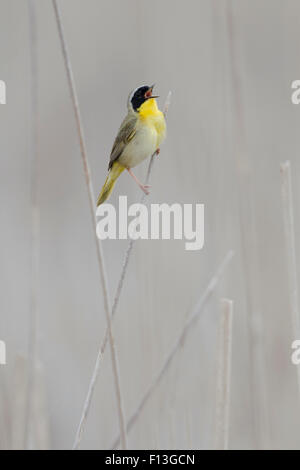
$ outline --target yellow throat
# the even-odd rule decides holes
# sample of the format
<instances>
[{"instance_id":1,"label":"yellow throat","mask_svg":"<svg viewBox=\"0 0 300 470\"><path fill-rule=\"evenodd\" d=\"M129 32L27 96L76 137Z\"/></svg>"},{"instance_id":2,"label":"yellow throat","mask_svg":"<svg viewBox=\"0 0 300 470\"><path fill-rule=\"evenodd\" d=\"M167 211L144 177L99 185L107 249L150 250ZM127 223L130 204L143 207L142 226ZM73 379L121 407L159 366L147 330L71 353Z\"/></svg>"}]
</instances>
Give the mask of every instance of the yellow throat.
<instances>
[{"instance_id":1,"label":"yellow throat","mask_svg":"<svg viewBox=\"0 0 300 470\"><path fill-rule=\"evenodd\" d=\"M141 119L146 119L151 116L157 116L160 112L157 105L156 100L153 98L146 100L140 107L138 110L139 115Z\"/></svg>"},{"instance_id":2,"label":"yellow throat","mask_svg":"<svg viewBox=\"0 0 300 470\"><path fill-rule=\"evenodd\" d=\"M158 137L163 137L165 133L166 128L165 119L163 113L159 109L157 105L156 100L153 98L147 100L142 104L138 110L138 114L141 121L145 124L150 126L154 126L158 134Z\"/></svg>"}]
</instances>

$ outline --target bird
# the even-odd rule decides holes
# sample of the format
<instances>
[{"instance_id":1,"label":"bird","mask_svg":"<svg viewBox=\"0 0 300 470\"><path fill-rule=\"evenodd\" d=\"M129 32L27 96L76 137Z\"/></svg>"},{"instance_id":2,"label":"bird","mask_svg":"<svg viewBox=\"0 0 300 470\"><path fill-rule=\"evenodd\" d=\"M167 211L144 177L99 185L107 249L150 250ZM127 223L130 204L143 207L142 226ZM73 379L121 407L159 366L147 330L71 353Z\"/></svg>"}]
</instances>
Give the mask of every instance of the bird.
<instances>
[{"instance_id":1,"label":"bird","mask_svg":"<svg viewBox=\"0 0 300 470\"><path fill-rule=\"evenodd\" d=\"M127 170L130 175L145 194L149 194L149 190L150 186L142 184L134 174L131 169L151 155L160 153L160 146L166 135L166 124L163 112L159 110L156 100L159 96L153 94L153 89L155 85L150 86L144 85L138 87L129 94L127 102L127 106L128 112L120 127L112 148L108 168L108 174L97 201L97 206L105 202L112 192L115 182L124 170Z\"/></svg>"}]
</instances>

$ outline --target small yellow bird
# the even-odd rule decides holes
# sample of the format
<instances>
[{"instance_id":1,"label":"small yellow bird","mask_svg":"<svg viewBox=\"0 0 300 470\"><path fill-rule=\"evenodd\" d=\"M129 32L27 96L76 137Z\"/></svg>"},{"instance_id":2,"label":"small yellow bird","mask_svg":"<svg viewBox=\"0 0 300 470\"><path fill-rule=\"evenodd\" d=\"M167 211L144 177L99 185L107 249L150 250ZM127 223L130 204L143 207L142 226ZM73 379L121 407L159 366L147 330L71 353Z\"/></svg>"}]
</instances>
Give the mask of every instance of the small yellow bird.
<instances>
[{"instance_id":1,"label":"small yellow bird","mask_svg":"<svg viewBox=\"0 0 300 470\"><path fill-rule=\"evenodd\" d=\"M111 152L108 170L109 172L103 187L99 195L97 202L97 206L103 203L110 196L115 182L122 172L126 169L143 191L149 195L149 186L142 184L133 173L131 169L140 163L155 152L159 153L159 148L161 143L165 137L166 131L166 125L164 115L158 108L155 98L159 97L152 94L154 85L150 86L141 86L130 93L127 104L128 112L122 123L116 138Z\"/></svg>"}]
</instances>

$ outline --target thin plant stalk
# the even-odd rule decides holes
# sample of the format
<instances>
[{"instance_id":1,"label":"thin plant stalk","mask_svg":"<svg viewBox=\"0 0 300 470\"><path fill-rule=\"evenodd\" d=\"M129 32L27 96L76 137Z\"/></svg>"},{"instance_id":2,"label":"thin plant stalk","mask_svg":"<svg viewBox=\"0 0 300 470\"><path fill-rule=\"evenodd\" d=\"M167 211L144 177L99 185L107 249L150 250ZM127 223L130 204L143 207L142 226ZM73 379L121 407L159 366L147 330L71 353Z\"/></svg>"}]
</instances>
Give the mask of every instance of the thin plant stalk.
<instances>
[{"instance_id":1,"label":"thin plant stalk","mask_svg":"<svg viewBox=\"0 0 300 470\"><path fill-rule=\"evenodd\" d=\"M258 272L258 257L256 247L257 234L253 198L254 191L253 182L253 171L247 148L245 125L245 110L238 52L239 39L237 35L235 19L232 0L226 0L226 16L228 36L229 60L231 72L235 134L234 151L237 182L239 222L240 226L241 252L243 279L245 294L247 324L249 343L249 395L250 415L249 420L255 448L264 448L269 446L270 436L268 417L268 405L265 375L265 365L263 345L263 325L261 311L261 307L259 303L259 287L256 281L256 272Z\"/></svg>"},{"instance_id":2,"label":"thin plant stalk","mask_svg":"<svg viewBox=\"0 0 300 470\"><path fill-rule=\"evenodd\" d=\"M216 425L215 448L217 450L228 450L229 428L229 416L230 394L231 368L232 335L233 302L227 299L221 299L221 309L219 329L218 348L217 384L216 387Z\"/></svg>"},{"instance_id":3,"label":"thin plant stalk","mask_svg":"<svg viewBox=\"0 0 300 470\"><path fill-rule=\"evenodd\" d=\"M125 421L122 395L121 390L118 359L113 336L110 314L110 299L109 301L107 276L102 247L100 240L98 240L96 232L97 222L95 212L95 200L86 146L79 104L72 67L66 42L60 11L57 0L52 0L55 14L62 51L72 101L77 129L84 172L87 188L92 221L92 225L95 241L97 257L100 273L104 302L104 307L107 324L108 337L110 348L115 389L116 393L119 422L121 436L122 448L126 449L127 445Z\"/></svg>"},{"instance_id":4,"label":"thin plant stalk","mask_svg":"<svg viewBox=\"0 0 300 470\"><path fill-rule=\"evenodd\" d=\"M4 374L0 374L0 414L1 418L0 425L0 450L12 450L12 435L13 431L12 420L13 413L11 396L7 387L4 380Z\"/></svg>"},{"instance_id":5,"label":"thin plant stalk","mask_svg":"<svg viewBox=\"0 0 300 470\"><path fill-rule=\"evenodd\" d=\"M40 220L38 191L39 169L38 138L38 77L37 54L37 28L35 0L28 0L29 30L30 64L30 72L31 88L30 92L31 102L31 136L30 143L31 161L30 165L31 169L31 194L30 198L31 210L31 259L30 302L29 331L28 344L28 373L26 391L26 402L24 426L24 448L29 449L32 444L33 432L33 404L35 384L35 375L37 359L38 312L38 290L39 268L39 236Z\"/></svg>"},{"instance_id":6,"label":"thin plant stalk","mask_svg":"<svg viewBox=\"0 0 300 470\"><path fill-rule=\"evenodd\" d=\"M49 423L48 406L46 389L44 368L43 368L42 364L38 362L36 366L35 379L35 388L34 392L35 394L33 402L33 418L35 433L35 450L50 450L50 430Z\"/></svg>"},{"instance_id":7,"label":"thin plant stalk","mask_svg":"<svg viewBox=\"0 0 300 470\"><path fill-rule=\"evenodd\" d=\"M83 409L73 445L73 450L77 450L79 449L86 422L90 408L97 380L100 370L101 361L107 344L108 336L108 332L107 328L105 333L98 352L92 376L90 381L87 395L84 404ZM115 316L127 271L130 258L134 243L134 239L130 239L125 254L120 276L112 306L111 315L111 319ZM151 156L147 172L145 184L148 184L150 179L156 153L156 152ZM170 103L171 97L171 92L169 92L164 106L164 115L166 116ZM146 198L146 194L144 192L141 197L140 204L143 204Z\"/></svg>"},{"instance_id":8,"label":"thin plant stalk","mask_svg":"<svg viewBox=\"0 0 300 470\"><path fill-rule=\"evenodd\" d=\"M12 412L11 421L12 434L11 443L11 450L19 450L24 449L24 435L25 423L27 408L27 403L28 371L28 359L20 355L17 355L14 362L12 381L14 393L12 394L11 401L11 408Z\"/></svg>"},{"instance_id":9,"label":"thin plant stalk","mask_svg":"<svg viewBox=\"0 0 300 470\"><path fill-rule=\"evenodd\" d=\"M295 234L294 221L294 214L292 190L291 169L291 165L288 160L280 165L282 201L283 207L284 224L285 240L288 265L289 290L292 325L294 338L299 338L300 334L299 298L296 262ZM299 396L300 398L300 368L296 366Z\"/></svg>"},{"instance_id":10,"label":"thin plant stalk","mask_svg":"<svg viewBox=\"0 0 300 470\"><path fill-rule=\"evenodd\" d=\"M127 423L127 434L131 430L135 423L138 419L145 406L165 375L172 363L177 353L180 349L185 340L186 336L195 324L223 275L224 271L234 254L232 250L230 250L223 260L201 296L192 312L188 317L182 330L165 359L159 371L156 375L134 411L131 415ZM113 450L120 444L120 435L114 441L111 447Z\"/></svg>"}]
</instances>

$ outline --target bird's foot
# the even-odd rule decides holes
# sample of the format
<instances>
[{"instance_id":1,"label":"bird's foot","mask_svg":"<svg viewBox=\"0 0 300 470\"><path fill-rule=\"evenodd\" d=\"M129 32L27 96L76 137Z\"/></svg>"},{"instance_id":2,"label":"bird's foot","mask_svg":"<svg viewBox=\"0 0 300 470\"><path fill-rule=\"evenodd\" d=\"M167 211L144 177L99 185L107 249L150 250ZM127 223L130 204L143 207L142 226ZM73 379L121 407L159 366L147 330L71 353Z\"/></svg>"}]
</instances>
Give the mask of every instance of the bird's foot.
<instances>
[{"instance_id":1,"label":"bird's foot","mask_svg":"<svg viewBox=\"0 0 300 470\"><path fill-rule=\"evenodd\" d=\"M143 185L134 174L130 168L127 168L128 173L129 173L141 189L147 196L149 193L150 186L148 185Z\"/></svg>"},{"instance_id":2,"label":"bird's foot","mask_svg":"<svg viewBox=\"0 0 300 470\"><path fill-rule=\"evenodd\" d=\"M140 187L145 194L148 195L150 194L150 191L149 191L151 187L150 185L141 185Z\"/></svg>"}]
</instances>

